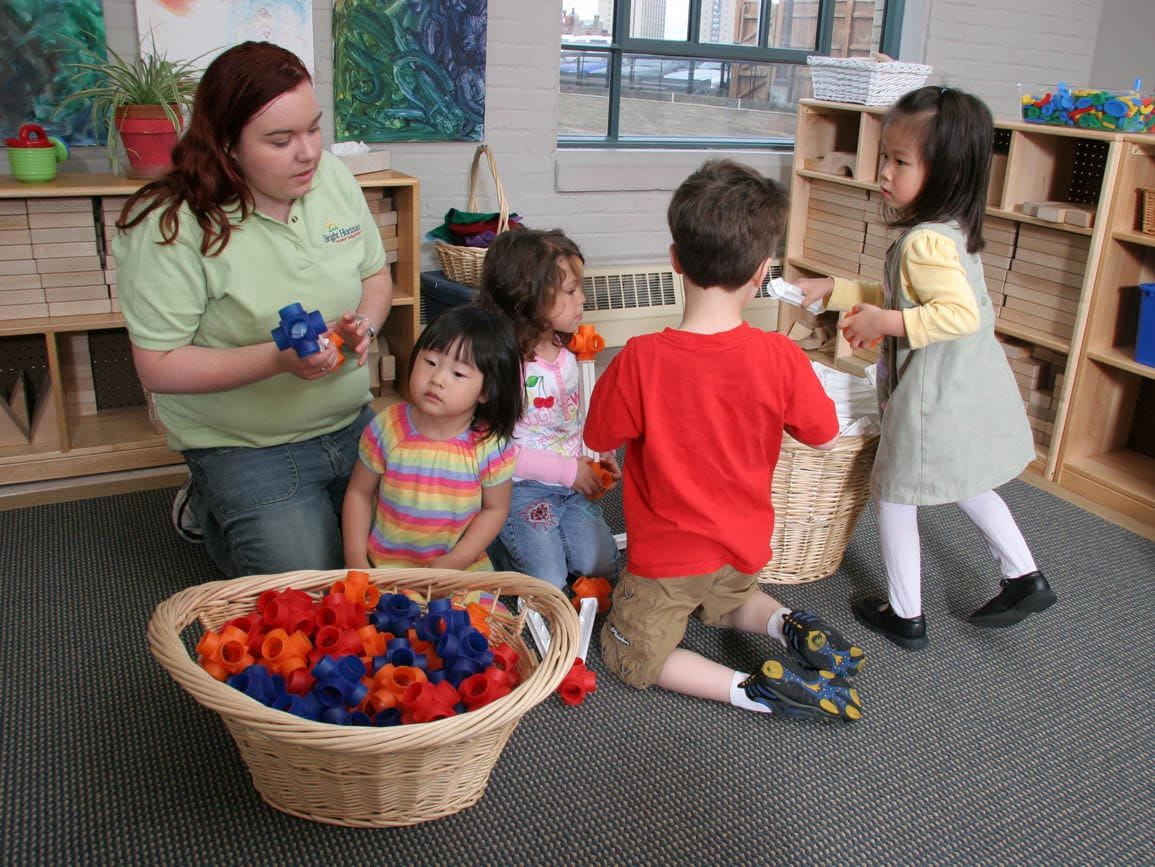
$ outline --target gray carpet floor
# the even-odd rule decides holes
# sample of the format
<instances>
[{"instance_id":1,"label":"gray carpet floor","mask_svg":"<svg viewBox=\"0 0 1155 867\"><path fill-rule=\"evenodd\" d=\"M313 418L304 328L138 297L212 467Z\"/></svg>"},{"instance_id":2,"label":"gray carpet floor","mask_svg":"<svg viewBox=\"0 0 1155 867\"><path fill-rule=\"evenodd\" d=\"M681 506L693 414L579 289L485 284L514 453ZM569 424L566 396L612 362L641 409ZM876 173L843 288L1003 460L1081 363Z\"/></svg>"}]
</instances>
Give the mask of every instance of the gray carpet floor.
<instances>
[{"instance_id":1,"label":"gray carpet floor","mask_svg":"<svg viewBox=\"0 0 1155 867\"><path fill-rule=\"evenodd\" d=\"M839 573L818 583L775 589L784 603L819 610L867 648L870 662L858 679L866 717L853 725L781 720L658 691L636 692L604 674L594 695L577 709L550 698L525 716L498 763L482 801L458 815L411 828L366 830L320 825L281 814L260 801L219 718L193 701L148 655L144 629L154 605L181 588L216 577L202 549L179 542L168 523L169 490L0 513L0 646L3 650L0 702L0 859L4 864L408 864L603 863L1150 864L1155 846L1155 731L1149 656L1155 613L1155 545L1017 481L1002 490L1061 600L1055 608L1008 631L977 631L961 619L996 591L995 570L978 534L954 506L922 510L925 595L932 644L923 652L905 652L856 627L847 600L884 586L872 512L866 511ZM685 645L746 671L762 659L770 640L694 626Z\"/></svg>"}]
</instances>

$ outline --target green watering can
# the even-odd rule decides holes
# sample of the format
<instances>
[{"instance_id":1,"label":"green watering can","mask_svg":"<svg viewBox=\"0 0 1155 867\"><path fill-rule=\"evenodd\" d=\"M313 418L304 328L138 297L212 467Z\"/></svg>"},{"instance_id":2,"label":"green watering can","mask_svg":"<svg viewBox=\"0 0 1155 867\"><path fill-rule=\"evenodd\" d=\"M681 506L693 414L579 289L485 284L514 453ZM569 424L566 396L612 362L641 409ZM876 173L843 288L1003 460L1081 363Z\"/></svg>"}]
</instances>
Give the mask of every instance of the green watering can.
<instances>
[{"instance_id":1,"label":"green watering can","mask_svg":"<svg viewBox=\"0 0 1155 867\"><path fill-rule=\"evenodd\" d=\"M11 172L17 181L28 183L39 183L53 180L57 172L57 163L66 160L70 154L65 142L54 136L49 136L41 126L32 123L21 126L17 137L6 138L7 152Z\"/></svg>"}]
</instances>

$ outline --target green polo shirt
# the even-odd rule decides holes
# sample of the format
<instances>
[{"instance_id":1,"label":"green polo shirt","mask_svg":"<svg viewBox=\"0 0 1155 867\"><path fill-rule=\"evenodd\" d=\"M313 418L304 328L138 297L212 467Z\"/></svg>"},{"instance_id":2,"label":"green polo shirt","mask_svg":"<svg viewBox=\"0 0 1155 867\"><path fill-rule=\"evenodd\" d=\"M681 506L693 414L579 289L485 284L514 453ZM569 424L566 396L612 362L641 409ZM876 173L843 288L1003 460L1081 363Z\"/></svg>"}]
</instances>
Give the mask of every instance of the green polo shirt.
<instances>
[{"instance_id":1,"label":"green polo shirt","mask_svg":"<svg viewBox=\"0 0 1155 867\"><path fill-rule=\"evenodd\" d=\"M182 208L179 237L172 245L161 245L158 210L134 229L115 238L112 245L117 264L120 302L132 342L143 349L164 351L190 344L218 348L233 348L272 341L271 332L279 323L278 309L297 301L308 311L319 310L327 322L358 306L362 281L385 267L385 253L376 225L357 182L340 161L324 153L310 191L293 203L286 224L256 212L235 227L224 253L205 257L199 252L203 234L187 207ZM305 440L347 426L370 399L368 370L350 359L334 372L311 383L286 373L231 390L209 394L156 395L157 409L173 449L231 446L261 447Z\"/></svg>"}]
</instances>

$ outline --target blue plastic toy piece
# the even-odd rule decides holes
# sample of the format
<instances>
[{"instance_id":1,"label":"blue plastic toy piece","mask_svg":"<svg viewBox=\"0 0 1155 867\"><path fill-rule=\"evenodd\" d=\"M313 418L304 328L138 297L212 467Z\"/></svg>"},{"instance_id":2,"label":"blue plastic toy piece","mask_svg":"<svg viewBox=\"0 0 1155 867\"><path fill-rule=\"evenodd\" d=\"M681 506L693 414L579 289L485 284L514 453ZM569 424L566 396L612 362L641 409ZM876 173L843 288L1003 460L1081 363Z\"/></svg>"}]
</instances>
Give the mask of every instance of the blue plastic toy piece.
<instances>
[{"instance_id":1,"label":"blue plastic toy piece","mask_svg":"<svg viewBox=\"0 0 1155 867\"><path fill-rule=\"evenodd\" d=\"M278 349L283 350L292 347L299 357L305 357L321 350L319 339L328 329L323 317L318 310L306 313L301 303L294 303L279 309L280 324L271 333Z\"/></svg>"}]
</instances>

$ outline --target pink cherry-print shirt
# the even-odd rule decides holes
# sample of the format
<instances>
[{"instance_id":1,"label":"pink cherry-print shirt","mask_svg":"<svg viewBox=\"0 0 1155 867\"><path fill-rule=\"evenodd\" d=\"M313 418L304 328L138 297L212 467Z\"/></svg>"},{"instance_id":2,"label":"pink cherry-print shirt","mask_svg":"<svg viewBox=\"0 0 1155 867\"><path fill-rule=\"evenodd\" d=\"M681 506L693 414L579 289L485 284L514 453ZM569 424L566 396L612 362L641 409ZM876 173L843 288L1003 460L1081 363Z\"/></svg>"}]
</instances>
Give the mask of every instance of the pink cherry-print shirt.
<instances>
[{"instance_id":1,"label":"pink cherry-print shirt","mask_svg":"<svg viewBox=\"0 0 1155 867\"><path fill-rule=\"evenodd\" d=\"M582 425L579 366L575 354L562 347L557 358L552 362L537 356L523 365L523 383L525 391L525 412L515 428L514 441L521 450L538 450L566 458L576 459L582 455Z\"/></svg>"}]
</instances>

